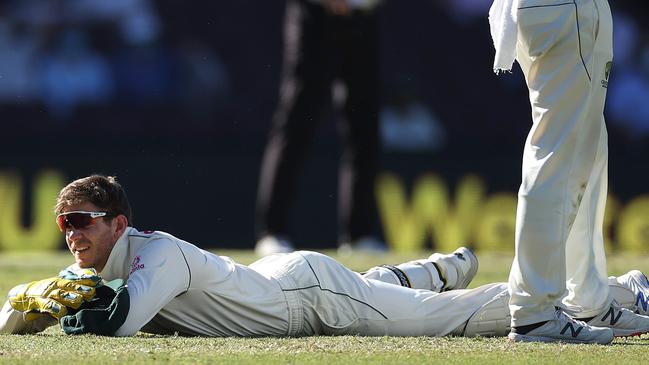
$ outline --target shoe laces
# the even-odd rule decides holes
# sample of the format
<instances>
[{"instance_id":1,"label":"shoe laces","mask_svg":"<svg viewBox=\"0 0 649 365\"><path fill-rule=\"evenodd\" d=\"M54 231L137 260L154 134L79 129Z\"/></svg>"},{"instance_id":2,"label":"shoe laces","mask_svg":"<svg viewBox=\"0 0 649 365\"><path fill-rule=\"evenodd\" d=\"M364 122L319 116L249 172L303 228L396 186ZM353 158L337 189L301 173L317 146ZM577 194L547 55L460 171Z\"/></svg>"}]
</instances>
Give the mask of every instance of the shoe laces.
<instances>
[{"instance_id":1,"label":"shoe laces","mask_svg":"<svg viewBox=\"0 0 649 365\"><path fill-rule=\"evenodd\" d=\"M587 327L589 325L585 322L574 318L570 316L561 308L556 307L556 311L555 314L557 318L561 321L564 321L574 323L580 326Z\"/></svg>"}]
</instances>

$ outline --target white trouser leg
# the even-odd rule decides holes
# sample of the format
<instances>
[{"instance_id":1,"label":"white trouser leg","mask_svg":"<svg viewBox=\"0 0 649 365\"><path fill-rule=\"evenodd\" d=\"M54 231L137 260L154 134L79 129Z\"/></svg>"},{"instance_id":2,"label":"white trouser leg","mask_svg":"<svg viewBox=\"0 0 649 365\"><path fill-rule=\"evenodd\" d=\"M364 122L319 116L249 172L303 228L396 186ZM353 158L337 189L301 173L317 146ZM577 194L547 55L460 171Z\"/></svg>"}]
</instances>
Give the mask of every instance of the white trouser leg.
<instances>
[{"instance_id":1,"label":"white trouser leg","mask_svg":"<svg viewBox=\"0 0 649 365\"><path fill-rule=\"evenodd\" d=\"M607 192L607 159L606 130L602 127L602 136L599 141L600 147L596 155L597 160L573 225L566 246L566 271L568 295L563 299L563 305L572 316L580 318L595 316L604 310L610 301L603 236L603 223Z\"/></svg>"},{"instance_id":2,"label":"white trouser leg","mask_svg":"<svg viewBox=\"0 0 649 365\"><path fill-rule=\"evenodd\" d=\"M608 138L603 113L608 80L612 58L612 18L607 0L595 0L595 5L599 20L593 54L589 61L592 71L592 106L589 111L589 119L600 122L600 135L591 135L592 141L597 141L597 150L595 156L595 163L574 224L568 238L566 251L567 259L566 267L568 296L563 300L564 306L575 316L584 318L597 315L607 306L610 300L603 235L603 225L608 187Z\"/></svg>"},{"instance_id":3,"label":"white trouser leg","mask_svg":"<svg viewBox=\"0 0 649 365\"><path fill-rule=\"evenodd\" d=\"M505 283L489 284L474 289L454 290L441 293L436 293L428 290L412 289L365 278L361 275L351 271L330 257L312 252L301 251L291 255L302 255L306 260L288 269L295 282L295 288L283 288L298 293L303 304L306 321L313 330L313 334L327 334L331 335L356 334L371 336L422 336L442 336L455 333L464 326L474 313L496 297L505 292L507 287Z\"/></svg>"},{"instance_id":4,"label":"white trouser leg","mask_svg":"<svg viewBox=\"0 0 649 365\"><path fill-rule=\"evenodd\" d=\"M605 258L602 246L600 213L604 209L606 182L606 133L603 118L603 110L606 90L602 85L606 63L612 60L610 11L604 0L557 1L553 0L519 0L518 22L519 32L517 59L525 75L529 90L533 123L524 147L522 177L517 212L515 257L509 279L510 293L510 308L513 326L527 325L552 318L554 307L566 293L566 279L570 278L574 294L568 297L568 303L581 305L585 311L602 304L598 301L592 302L595 291L607 298Z\"/></svg>"}]
</instances>

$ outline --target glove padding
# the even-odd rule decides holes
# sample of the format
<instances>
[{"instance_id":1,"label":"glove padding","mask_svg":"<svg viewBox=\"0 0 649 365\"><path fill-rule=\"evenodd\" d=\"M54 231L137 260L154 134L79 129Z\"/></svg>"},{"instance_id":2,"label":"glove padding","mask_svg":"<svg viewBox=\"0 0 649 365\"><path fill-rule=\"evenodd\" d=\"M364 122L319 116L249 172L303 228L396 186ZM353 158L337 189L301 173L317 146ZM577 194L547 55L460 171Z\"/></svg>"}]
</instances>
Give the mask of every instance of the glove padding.
<instances>
[{"instance_id":1,"label":"glove padding","mask_svg":"<svg viewBox=\"0 0 649 365\"><path fill-rule=\"evenodd\" d=\"M101 282L101 278L94 269L81 269L77 271L67 270L60 272L59 276L19 285L9 291L9 302L13 309L23 312L24 319L28 321L34 320L44 315L48 315L58 320L67 314L69 308L78 309L84 301L88 301L94 297L96 291L95 287Z\"/></svg>"},{"instance_id":2,"label":"glove padding","mask_svg":"<svg viewBox=\"0 0 649 365\"><path fill-rule=\"evenodd\" d=\"M60 278L74 281L78 281L88 279L95 283L93 287L100 283L102 279L94 268L82 268L74 270L68 268L63 270L59 272L58 277Z\"/></svg>"}]
</instances>

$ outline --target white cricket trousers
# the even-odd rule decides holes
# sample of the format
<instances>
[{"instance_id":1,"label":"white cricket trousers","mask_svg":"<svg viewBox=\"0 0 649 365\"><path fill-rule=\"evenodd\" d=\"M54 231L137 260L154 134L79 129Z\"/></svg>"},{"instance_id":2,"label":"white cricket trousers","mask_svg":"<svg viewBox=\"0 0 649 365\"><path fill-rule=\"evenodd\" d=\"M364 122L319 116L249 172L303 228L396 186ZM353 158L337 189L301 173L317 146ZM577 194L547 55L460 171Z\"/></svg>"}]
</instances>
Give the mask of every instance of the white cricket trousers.
<instances>
[{"instance_id":1,"label":"white cricket trousers","mask_svg":"<svg viewBox=\"0 0 649 365\"><path fill-rule=\"evenodd\" d=\"M365 278L360 274L352 271L328 256L308 251L299 251L293 253L268 256L249 266L256 271L277 279L287 300L289 313L289 329L287 334L293 336L320 335L411 336L426 336L462 335L467 321L476 311L495 298L507 296L507 283L488 284L474 289L455 290L439 293L421 289L413 289ZM504 301L501 311L497 306L495 318L507 318L508 310Z\"/></svg>"},{"instance_id":2,"label":"white cricket trousers","mask_svg":"<svg viewBox=\"0 0 649 365\"><path fill-rule=\"evenodd\" d=\"M554 307L562 301L569 313L581 317L596 316L609 303L609 292L602 230L607 191L607 172L608 158L607 135L603 114L608 79L612 58L612 18L607 0L519 0L517 59L524 73L529 90L533 124L524 147L521 184L518 197L515 256L509 278L511 326L521 326L551 319Z\"/></svg>"}]
</instances>

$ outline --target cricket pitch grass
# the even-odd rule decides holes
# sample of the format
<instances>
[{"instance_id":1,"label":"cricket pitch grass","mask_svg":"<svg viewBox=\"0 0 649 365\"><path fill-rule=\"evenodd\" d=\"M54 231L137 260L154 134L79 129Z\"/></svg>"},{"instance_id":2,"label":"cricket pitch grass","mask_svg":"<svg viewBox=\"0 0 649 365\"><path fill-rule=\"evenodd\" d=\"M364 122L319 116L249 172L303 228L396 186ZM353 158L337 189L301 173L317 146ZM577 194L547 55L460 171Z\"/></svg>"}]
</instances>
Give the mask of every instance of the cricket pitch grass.
<instances>
[{"instance_id":1,"label":"cricket pitch grass","mask_svg":"<svg viewBox=\"0 0 649 365\"><path fill-rule=\"evenodd\" d=\"M255 364L259 365L282 364L316 364L339 365L374 364L624 364L643 363L649 352L649 336L616 339L610 346L553 344L511 344L504 338L479 338L469 339L453 337L441 338L419 337L367 337L355 336L288 338L210 338L139 335L129 338L114 338L89 335L79 336L65 336L57 325L38 335L0 335L0 364L153 364L163 363L220 364ZM55 275L72 261L69 253L10 254L2 252L0 256L0 293L6 293L14 285ZM512 253L478 252L480 267L471 287L497 281L506 281L512 258ZM350 268L361 271L377 264L388 263L393 264L412 259L424 257L429 253L407 255L388 254L380 256L358 255L352 258L336 257ZM634 268L649 272L649 256L626 253L608 255L609 274L620 275ZM227 251L218 253L232 257L239 262L249 264L257 258L249 251Z\"/></svg>"}]
</instances>

